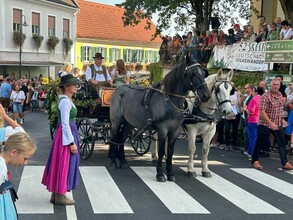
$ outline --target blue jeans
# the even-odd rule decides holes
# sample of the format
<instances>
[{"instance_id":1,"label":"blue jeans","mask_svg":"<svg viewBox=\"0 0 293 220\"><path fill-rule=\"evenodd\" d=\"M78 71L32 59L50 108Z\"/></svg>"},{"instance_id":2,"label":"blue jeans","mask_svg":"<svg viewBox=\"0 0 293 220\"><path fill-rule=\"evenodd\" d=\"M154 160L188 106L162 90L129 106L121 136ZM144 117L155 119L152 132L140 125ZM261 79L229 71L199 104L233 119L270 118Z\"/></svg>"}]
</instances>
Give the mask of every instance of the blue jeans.
<instances>
[{"instance_id":1,"label":"blue jeans","mask_svg":"<svg viewBox=\"0 0 293 220\"><path fill-rule=\"evenodd\" d=\"M262 142L266 141L270 133L272 133L278 145L279 149L279 154L282 166L283 166L288 162L287 157L286 148L286 144L285 133L282 127L279 128L279 130L273 130L265 126L261 125L259 125L258 128L257 139L253 153L252 158L252 163L259 160L260 147L262 144Z\"/></svg>"},{"instance_id":2,"label":"blue jeans","mask_svg":"<svg viewBox=\"0 0 293 220\"><path fill-rule=\"evenodd\" d=\"M247 132L249 137L248 154L251 155L252 155L252 154L254 150L255 145L257 137L257 130L258 126L257 123L247 123Z\"/></svg>"},{"instance_id":3,"label":"blue jeans","mask_svg":"<svg viewBox=\"0 0 293 220\"><path fill-rule=\"evenodd\" d=\"M32 111L36 111L37 109L37 100L31 100L32 106Z\"/></svg>"},{"instance_id":4,"label":"blue jeans","mask_svg":"<svg viewBox=\"0 0 293 220\"><path fill-rule=\"evenodd\" d=\"M13 106L12 107L13 113L17 112L18 114L22 114L22 110L23 106L22 107L21 103L17 102L13 102Z\"/></svg>"}]
</instances>

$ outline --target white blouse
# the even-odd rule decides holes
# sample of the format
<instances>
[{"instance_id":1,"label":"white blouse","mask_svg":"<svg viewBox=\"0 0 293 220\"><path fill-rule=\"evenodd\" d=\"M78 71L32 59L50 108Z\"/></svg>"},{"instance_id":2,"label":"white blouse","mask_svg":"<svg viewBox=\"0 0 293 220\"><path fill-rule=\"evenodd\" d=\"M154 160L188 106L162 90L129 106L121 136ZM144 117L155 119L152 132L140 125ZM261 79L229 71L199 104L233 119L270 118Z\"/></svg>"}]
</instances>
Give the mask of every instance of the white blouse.
<instances>
[{"instance_id":1,"label":"white blouse","mask_svg":"<svg viewBox=\"0 0 293 220\"><path fill-rule=\"evenodd\" d=\"M73 102L65 95L59 95L59 100L61 97L65 97L59 101L58 109L60 110L61 119L62 131L62 142L64 146L67 145L68 145L72 142L74 142L74 137L73 137L69 123L69 118L70 112L72 108L76 108Z\"/></svg>"},{"instance_id":2,"label":"white blouse","mask_svg":"<svg viewBox=\"0 0 293 220\"><path fill-rule=\"evenodd\" d=\"M10 98L13 102L21 103L21 101L25 99L25 95L23 91L15 92L17 91L12 91Z\"/></svg>"}]
</instances>

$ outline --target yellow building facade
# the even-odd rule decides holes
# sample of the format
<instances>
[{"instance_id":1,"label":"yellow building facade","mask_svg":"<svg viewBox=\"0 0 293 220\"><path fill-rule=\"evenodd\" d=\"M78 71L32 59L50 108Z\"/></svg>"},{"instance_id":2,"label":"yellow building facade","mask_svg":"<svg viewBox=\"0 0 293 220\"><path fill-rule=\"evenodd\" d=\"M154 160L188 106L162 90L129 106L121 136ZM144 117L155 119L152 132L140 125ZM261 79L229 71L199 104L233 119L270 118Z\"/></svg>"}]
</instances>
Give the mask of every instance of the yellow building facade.
<instances>
[{"instance_id":1,"label":"yellow building facade","mask_svg":"<svg viewBox=\"0 0 293 220\"><path fill-rule=\"evenodd\" d=\"M270 24L274 22L276 17L281 17L282 20L286 19L285 18L284 13L281 7L279 0L252 0L253 5L255 9L259 12L259 15L257 16L252 10L251 15L250 22L255 28L259 26L259 22L258 16L264 16L266 17L266 20L268 24Z\"/></svg>"}]
</instances>

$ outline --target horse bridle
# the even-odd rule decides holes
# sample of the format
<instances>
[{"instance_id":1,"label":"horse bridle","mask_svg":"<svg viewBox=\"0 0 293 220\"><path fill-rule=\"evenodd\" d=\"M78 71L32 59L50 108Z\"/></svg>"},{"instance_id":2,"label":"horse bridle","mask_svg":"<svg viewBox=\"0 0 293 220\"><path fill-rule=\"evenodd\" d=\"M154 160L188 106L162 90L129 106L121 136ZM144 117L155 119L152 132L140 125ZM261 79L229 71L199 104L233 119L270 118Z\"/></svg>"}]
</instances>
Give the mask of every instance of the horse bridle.
<instances>
[{"instance_id":1,"label":"horse bridle","mask_svg":"<svg viewBox=\"0 0 293 220\"><path fill-rule=\"evenodd\" d=\"M205 79L204 82L196 86L194 86L194 85L191 81L191 87L192 87L194 92L195 92L201 87L205 85L206 85ZM187 71L193 68L194 67L198 67L202 65L198 63L194 63L196 64L193 64L187 67L186 68L184 72L184 74L187 74Z\"/></svg>"},{"instance_id":2,"label":"horse bridle","mask_svg":"<svg viewBox=\"0 0 293 220\"><path fill-rule=\"evenodd\" d=\"M228 102L232 103L231 102L231 101L232 100L228 99L221 101L219 99L218 94L220 91L219 86L220 88L220 85L224 83L224 87L227 91L228 87L228 85L231 85L232 86L230 82L227 80L216 80L216 81L212 90L212 92L215 91L215 95L217 100L219 104L219 106L220 106L225 103ZM216 83L217 83L219 82L219 83L217 86Z\"/></svg>"}]
</instances>

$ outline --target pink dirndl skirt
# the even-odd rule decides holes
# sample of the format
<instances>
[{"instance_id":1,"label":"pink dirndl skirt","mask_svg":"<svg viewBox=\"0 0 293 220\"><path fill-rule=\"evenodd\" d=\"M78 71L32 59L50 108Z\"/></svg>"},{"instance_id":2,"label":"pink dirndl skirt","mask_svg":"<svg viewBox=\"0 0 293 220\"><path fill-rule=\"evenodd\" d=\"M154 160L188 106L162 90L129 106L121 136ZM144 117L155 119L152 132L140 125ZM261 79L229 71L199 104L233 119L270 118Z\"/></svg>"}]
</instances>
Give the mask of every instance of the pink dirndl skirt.
<instances>
[{"instance_id":1,"label":"pink dirndl skirt","mask_svg":"<svg viewBox=\"0 0 293 220\"><path fill-rule=\"evenodd\" d=\"M53 142L49 157L47 161L42 180L42 184L46 186L46 187L49 192L53 192L61 194L65 194L68 191L75 189L79 182L79 172L78 168L79 164L79 150L78 133L76 125L73 121L70 124L76 145L77 144L78 149L78 153L74 155L70 151L70 146L63 146L62 141L62 128L61 124L58 125Z\"/></svg>"}]
</instances>

